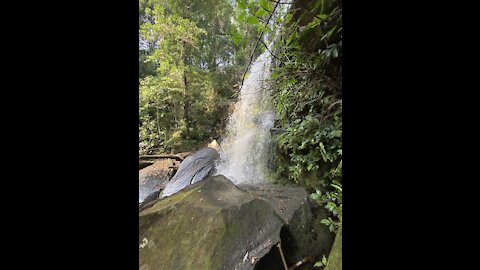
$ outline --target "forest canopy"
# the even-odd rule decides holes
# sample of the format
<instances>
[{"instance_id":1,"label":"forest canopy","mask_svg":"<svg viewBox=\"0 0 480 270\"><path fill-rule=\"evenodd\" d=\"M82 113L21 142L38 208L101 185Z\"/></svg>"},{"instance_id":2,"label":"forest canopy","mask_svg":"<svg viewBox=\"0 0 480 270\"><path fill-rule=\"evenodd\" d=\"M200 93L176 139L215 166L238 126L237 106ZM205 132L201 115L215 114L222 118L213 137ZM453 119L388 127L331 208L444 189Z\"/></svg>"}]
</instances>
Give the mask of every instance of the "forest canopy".
<instances>
[{"instance_id":1,"label":"forest canopy","mask_svg":"<svg viewBox=\"0 0 480 270\"><path fill-rule=\"evenodd\" d=\"M165 152L176 152L190 150L205 142L208 138L221 132L225 125L225 117L228 113L228 108L234 101L233 97L238 90L238 83L248 59L252 47L245 39L242 43L232 38L232 33L246 33L246 37L254 38L256 34L253 26L240 24L234 20L237 10L228 1L166 0L140 0L139 18L140 36L139 70L140 98L139 124L140 132L139 141L140 153Z\"/></svg>"},{"instance_id":2,"label":"forest canopy","mask_svg":"<svg viewBox=\"0 0 480 270\"><path fill-rule=\"evenodd\" d=\"M206 0L139 0L139 47L139 154L182 152L197 149L212 138L222 135L230 112L252 61L266 49L265 35L274 45L271 52L274 62L271 79L273 98L277 117L275 128L283 131L275 137L277 144L276 178L279 182L294 183L303 186L312 193L312 198L325 202L326 206L332 213L332 218L324 223L335 231L341 219L342 187L342 0L244 0L228 1ZM275 17L271 14L283 8L287 15Z\"/></svg>"}]
</instances>

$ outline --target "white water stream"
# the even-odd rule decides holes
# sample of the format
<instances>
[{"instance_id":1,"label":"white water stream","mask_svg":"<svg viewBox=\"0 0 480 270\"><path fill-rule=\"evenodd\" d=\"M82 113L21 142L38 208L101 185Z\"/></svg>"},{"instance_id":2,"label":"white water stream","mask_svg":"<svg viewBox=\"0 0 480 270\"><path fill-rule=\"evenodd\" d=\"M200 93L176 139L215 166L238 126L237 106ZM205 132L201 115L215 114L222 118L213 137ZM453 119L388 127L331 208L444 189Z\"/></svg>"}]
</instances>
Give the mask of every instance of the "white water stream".
<instances>
[{"instance_id":1,"label":"white water stream","mask_svg":"<svg viewBox=\"0 0 480 270\"><path fill-rule=\"evenodd\" d=\"M229 119L226 136L220 143L222 150L220 154L220 160L216 167L218 174L222 174L236 184L243 183L253 184L264 182L268 172L266 163L268 159L267 154L271 138L270 134L270 130L274 125L275 115L272 109L270 90L267 80L270 76L271 57L270 52L266 51L256 59L251 66L250 75L246 78L239 94L239 98Z\"/></svg>"},{"instance_id":2,"label":"white water stream","mask_svg":"<svg viewBox=\"0 0 480 270\"><path fill-rule=\"evenodd\" d=\"M267 162L269 161L271 137L270 131L274 127L275 115L271 98L271 88L268 82L270 75L270 70L272 63L272 57L269 51L272 51L273 43L268 41L269 36L266 32L264 38L264 43L269 44L268 49L253 62L249 74L240 90L238 101L235 105L234 110L228 121L226 135L220 143L222 149L220 152L220 158L216 165L216 174L222 174L236 184L258 184L266 181L269 173L269 168ZM289 8L290 4L278 8L273 17L269 22L269 26L272 30L277 16L284 16ZM276 32L282 27L278 26Z\"/></svg>"}]
</instances>

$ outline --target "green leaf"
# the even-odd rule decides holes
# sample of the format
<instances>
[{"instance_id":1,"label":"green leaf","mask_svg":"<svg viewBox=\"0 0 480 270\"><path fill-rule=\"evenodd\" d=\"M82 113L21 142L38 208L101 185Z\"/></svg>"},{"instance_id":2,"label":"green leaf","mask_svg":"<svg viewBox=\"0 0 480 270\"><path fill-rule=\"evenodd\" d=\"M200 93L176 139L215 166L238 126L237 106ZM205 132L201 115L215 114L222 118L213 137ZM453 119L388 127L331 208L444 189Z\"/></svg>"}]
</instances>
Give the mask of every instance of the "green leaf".
<instances>
[{"instance_id":1,"label":"green leaf","mask_svg":"<svg viewBox=\"0 0 480 270\"><path fill-rule=\"evenodd\" d=\"M327 162L326 151L324 146L322 142L319 143L321 155L324 161Z\"/></svg>"},{"instance_id":2,"label":"green leaf","mask_svg":"<svg viewBox=\"0 0 480 270\"><path fill-rule=\"evenodd\" d=\"M309 164L307 167L307 171L310 171L314 166L314 164Z\"/></svg>"},{"instance_id":3,"label":"green leaf","mask_svg":"<svg viewBox=\"0 0 480 270\"><path fill-rule=\"evenodd\" d=\"M270 6L270 2L267 0L261 0L259 4L261 7L271 12L272 12L272 8Z\"/></svg>"},{"instance_id":4,"label":"green leaf","mask_svg":"<svg viewBox=\"0 0 480 270\"><path fill-rule=\"evenodd\" d=\"M274 21L278 24L282 21L282 17L281 16L277 16L276 20Z\"/></svg>"},{"instance_id":5,"label":"green leaf","mask_svg":"<svg viewBox=\"0 0 480 270\"><path fill-rule=\"evenodd\" d=\"M316 2L312 10L313 11L317 10L318 9L322 6L323 6L324 2L325 1L316 1Z\"/></svg>"},{"instance_id":6,"label":"green leaf","mask_svg":"<svg viewBox=\"0 0 480 270\"><path fill-rule=\"evenodd\" d=\"M332 202L328 202L326 206L324 207L331 211L337 207L337 206L336 204Z\"/></svg>"},{"instance_id":7,"label":"green leaf","mask_svg":"<svg viewBox=\"0 0 480 270\"><path fill-rule=\"evenodd\" d=\"M233 40L235 44L238 44L243 41L243 38L238 32L235 28L232 28L232 32L231 30Z\"/></svg>"},{"instance_id":8,"label":"green leaf","mask_svg":"<svg viewBox=\"0 0 480 270\"><path fill-rule=\"evenodd\" d=\"M293 43L291 42L294 41L297 37L296 32L293 32L287 39L286 44L287 46L291 44L289 43Z\"/></svg>"},{"instance_id":9,"label":"green leaf","mask_svg":"<svg viewBox=\"0 0 480 270\"><path fill-rule=\"evenodd\" d=\"M285 17L285 24L288 24L292 18L293 16L293 14L292 13L288 13Z\"/></svg>"},{"instance_id":10,"label":"green leaf","mask_svg":"<svg viewBox=\"0 0 480 270\"><path fill-rule=\"evenodd\" d=\"M321 20L317 18L316 18L306 26L306 29L310 29L314 28L320 24L321 22ZM305 32L308 33L310 32Z\"/></svg>"},{"instance_id":11,"label":"green leaf","mask_svg":"<svg viewBox=\"0 0 480 270\"><path fill-rule=\"evenodd\" d=\"M325 265L327 265L327 259L324 254L322 258L322 263Z\"/></svg>"},{"instance_id":12,"label":"green leaf","mask_svg":"<svg viewBox=\"0 0 480 270\"><path fill-rule=\"evenodd\" d=\"M244 10L245 10L247 6L245 0L237 0L237 3L240 8Z\"/></svg>"},{"instance_id":13,"label":"green leaf","mask_svg":"<svg viewBox=\"0 0 480 270\"><path fill-rule=\"evenodd\" d=\"M326 35L329 39L333 33L336 29L337 26L333 27L329 32L328 31Z\"/></svg>"},{"instance_id":14,"label":"green leaf","mask_svg":"<svg viewBox=\"0 0 480 270\"><path fill-rule=\"evenodd\" d=\"M248 15L247 22L248 23L254 25L258 24L259 22L258 18L255 16L250 15L249 17Z\"/></svg>"},{"instance_id":15,"label":"green leaf","mask_svg":"<svg viewBox=\"0 0 480 270\"><path fill-rule=\"evenodd\" d=\"M259 23L257 27L257 32L260 32L264 30L265 26L265 24L261 23Z\"/></svg>"},{"instance_id":16,"label":"green leaf","mask_svg":"<svg viewBox=\"0 0 480 270\"><path fill-rule=\"evenodd\" d=\"M249 10L253 10L252 11L256 9L257 7L257 3L254 1L249 1L247 6Z\"/></svg>"},{"instance_id":17,"label":"green leaf","mask_svg":"<svg viewBox=\"0 0 480 270\"><path fill-rule=\"evenodd\" d=\"M329 219L323 219L319 222L328 226L332 223L331 222Z\"/></svg>"},{"instance_id":18,"label":"green leaf","mask_svg":"<svg viewBox=\"0 0 480 270\"><path fill-rule=\"evenodd\" d=\"M340 191L342 191L342 188L340 186L333 184L331 184L331 186L339 190Z\"/></svg>"},{"instance_id":19,"label":"green leaf","mask_svg":"<svg viewBox=\"0 0 480 270\"><path fill-rule=\"evenodd\" d=\"M314 266L315 267L320 267L324 265L321 261L319 261L315 263Z\"/></svg>"},{"instance_id":20,"label":"green leaf","mask_svg":"<svg viewBox=\"0 0 480 270\"><path fill-rule=\"evenodd\" d=\"M310 193L310 197L314 200L319 200L321 197L321 195L316 193L312 193L311 195Z\"/></svg>"},{"instance_id":21,"label":"green leaf","mask_svg":"<svg viewBox=\"0 0 480 270\"><path fill-rule=\"evenodd\" d=\"M268 13L265 9L261 8L259 8L255 15L255 16L260 17L267 15Z\"/></svg>"},{"instance_id":22,"label":"green leaf","mask_svg":"<svg viewBox=\"0 0 480 270\"><path fill-rule=\"evenodd\" d=\"M294 84L298 81L294 78L293 78L289 80L288 83L289 84Z\"/></svg>"},{"instance_id":23,"label":"green leaf","mask_svg":"<svg viewBox=\"0 0 480 270\"><path fill-rule=\"evenodd\" d=\"M244 10L239 14L238 19L238 21L243 22L245 21L247 14L248 13Z\"/></svg>"}]
</instances>

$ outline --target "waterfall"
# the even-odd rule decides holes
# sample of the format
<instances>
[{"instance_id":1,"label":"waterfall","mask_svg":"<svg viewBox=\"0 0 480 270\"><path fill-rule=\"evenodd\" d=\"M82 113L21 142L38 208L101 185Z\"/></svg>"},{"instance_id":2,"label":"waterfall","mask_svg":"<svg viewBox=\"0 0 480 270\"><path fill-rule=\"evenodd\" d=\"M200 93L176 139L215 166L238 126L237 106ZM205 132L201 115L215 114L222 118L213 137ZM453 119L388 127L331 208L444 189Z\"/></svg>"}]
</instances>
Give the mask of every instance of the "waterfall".
<instances>
[{"instance_id":1,"label":"waterfall","mask_svg":"<svg viewBox=\"0 0 480 270\"><path fill-rule=\"evenodd\" d=\"M272 105L269 84L267 80L270 76L271 56L269 52L265 51L252 64L249 76L245 79L244 84L240 91L238 100L231 115L227 124L227 129L226 136L220 143L222 150L220 154L220 159L216 166L217 174L222 174L236 184L243 183L255 184L265 181L267 172L268 149L271 138L270 135L270 129L274 127L275 114L272 109Z\"/></svg>"},{"instance_id":2,"label":"waterfall","mask_svg":"<svg viewBox=\"0 0 480 270\"><path fill-rule=\"evenodd\" d=\"M222 149L220 152L220 158L216 165L216 174L222 174L236 184L258 184L266 181L269 171L268 161L271 154L271 136L270 131L274 127L275 115L271 98L271 88L269 84L270 70L272 63L272 57L269 51L272 51L274 42L268 42L269 36L268 32L263 36L265 44L269 44L267 49L252 64L249 75L245 80L243 85L240 90L239 96L233 112L229 118L226 129L226 136L220 143ZM282 25L274 26L274 22L278 16L284 16L290 7L290 4L277 8L269 22L269 28L274 29L277 35Z\"/></svg>"}]
</instances>

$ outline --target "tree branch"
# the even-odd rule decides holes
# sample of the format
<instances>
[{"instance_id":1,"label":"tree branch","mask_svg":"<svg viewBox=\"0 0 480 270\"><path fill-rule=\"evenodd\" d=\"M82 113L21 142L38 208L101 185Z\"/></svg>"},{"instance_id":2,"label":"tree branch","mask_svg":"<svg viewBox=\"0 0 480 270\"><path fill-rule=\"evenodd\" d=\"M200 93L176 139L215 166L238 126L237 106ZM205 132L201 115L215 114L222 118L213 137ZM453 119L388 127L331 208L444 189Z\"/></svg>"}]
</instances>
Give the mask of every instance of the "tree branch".
<instances>
[{"instance_id":1,"label":"tree branch","mask_svg":"<svg viewBox=\"0 0 480 270\"><path fill-rule=\"evenodd\" d=\"M254 55L259 43L263 36L264 32L262 31L259 38L258 39L251 55L249 64L247 66L242 78L241 86L240 86L239 90L240 92L243 87L243 86L246 74L247 73L249 68L252 63ZM279 2L276 2L276 4L274 7L274 8L267 21L267 25L270 20L276 9L279 4Z\"/></svg>"},{"instance_id":2,"label":"tree branch","mask_svg":"<svg viewBox=\"0 0 480 270\"><path fill-rule=\"evenodd\" d=\"M184 159L184 157L178 155L170 154L158 154L156 155L141 155L140 154L139 159L154 159L165 158L176 159L180 161L183 161Z\"/></svg>"},{"instance_id":3,"label":"tree branch","mask_svg":"<svg viewBox=\"0 0 480 270\"><path fill-rule=\"evenodd\" d=\"M274 13L273 12L267 9L262 6L260 6L261 8L270 13Z\"/></svg>"},{"instance_id":4,"label":"tree branch","mask_svg":"<svg viewBox=\"0 0 480 270\"><path fill-rule=\"evenodd\" d=\"M304 258L289 268L287 269L289 270L293 270L305 263L309 261L313 261L312 260L310 257L306 257Z\"/></svg>"},{"instance_id":5,"label":"tree branch","mask_svg":"<svg viewBox=\"0 0 480 270\"><path fill-rule=\"evenodd\" d=\"M268 46L262 41L260 41L274 58L278 60L282 63L284 64L284 62L274 54L273 53L273 52L269 50Z\"/></svg>"},{"instance_id":6,"label":"tree branch","mask_svg":"<svg viewBox=\"0 0 480 270\"><path fill-rule=\"evenodd\" d=\"M281 242L280 242L275 246L277 246L280 252L281 257L283 265L285 270L288 270L288 266L287 266L285 258L283 252L281 248Z\"/></svg>"},{"instance_id":7,"label":"tree branch","mask_svg":"<svg viewBox=\"0 0 480 270\"><path fill-rule=\"evenodd\" d=\"M269 0L269 1L279 4L292 4L295 2L283 2L279 1Z\"/></svg>"}]
</instances>

